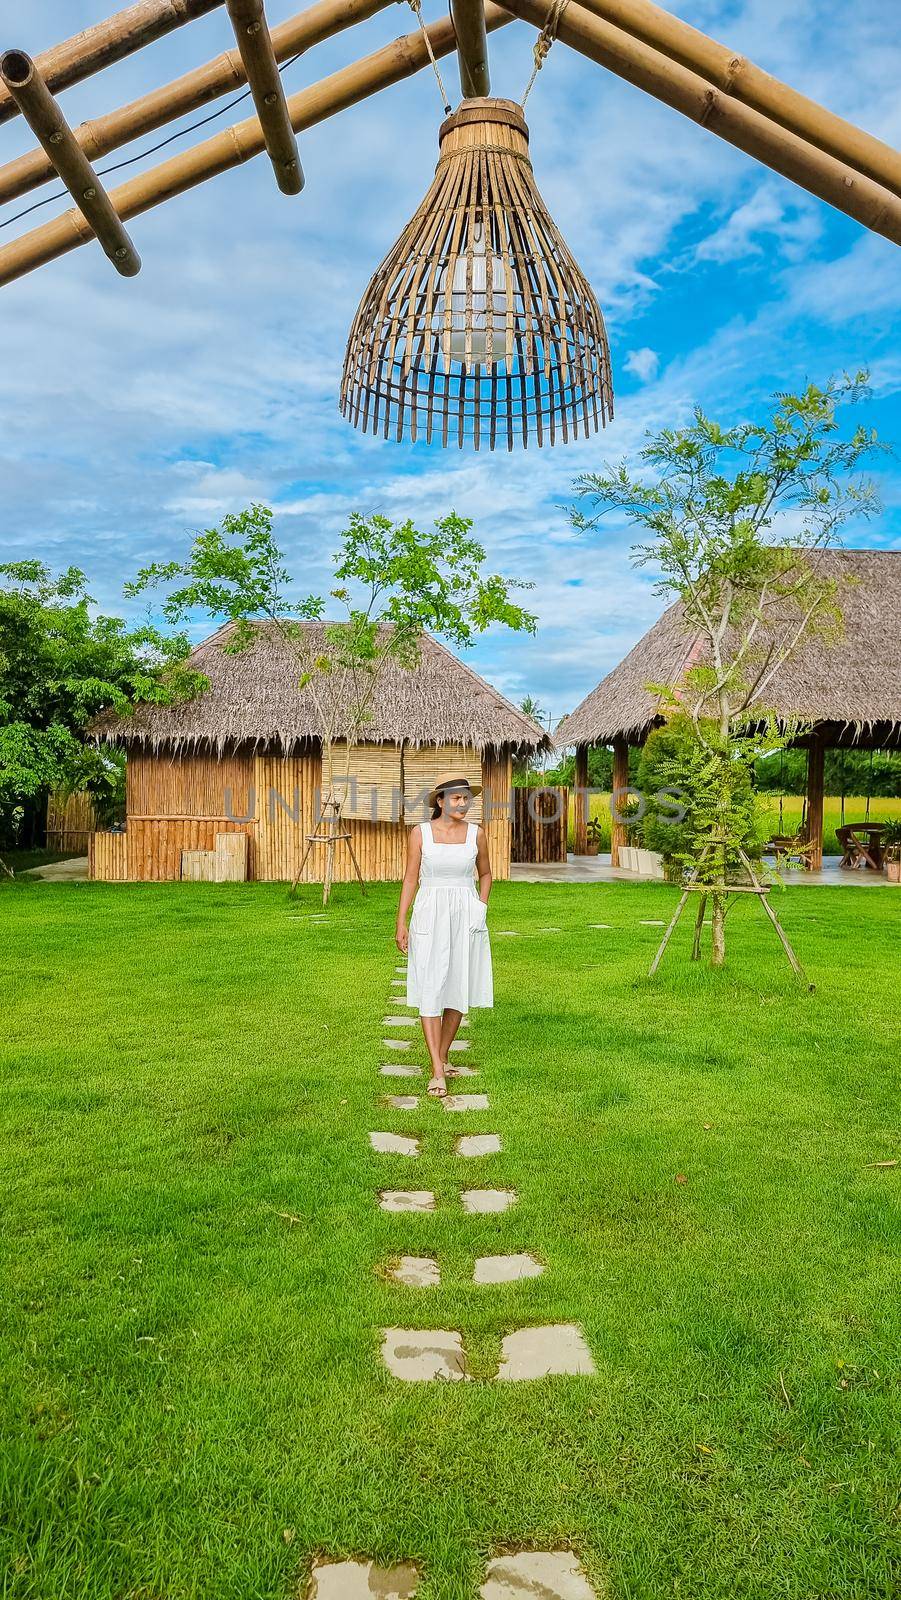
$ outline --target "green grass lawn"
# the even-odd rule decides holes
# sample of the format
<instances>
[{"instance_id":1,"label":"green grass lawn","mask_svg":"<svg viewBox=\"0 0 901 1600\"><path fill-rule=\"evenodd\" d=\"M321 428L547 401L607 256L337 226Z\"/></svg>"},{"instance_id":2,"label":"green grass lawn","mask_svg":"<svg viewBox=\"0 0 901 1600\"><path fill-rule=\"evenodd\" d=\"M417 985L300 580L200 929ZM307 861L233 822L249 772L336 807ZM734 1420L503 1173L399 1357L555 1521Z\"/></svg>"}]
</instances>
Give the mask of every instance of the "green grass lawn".
<instances>
[{"instance_id":1,"label":"green grass lawn","mask_svg":"<svg viewBox=\"0 0 901 1600\"><path fill-rule=\"evenodd\" d=\"M841 801L839 797L827 797L824 803L824 853L828 855L842 854L836 836L836 828L842 823ZM590 805L591 815L599 817L602 823L601 853L610 851L610 795L592 795ZM870 799L870 819L875 822L901 818L901 798L876 796ZM801 796L784 796L783 801L783 831L790 834L801 827L803 802ZM758 796L761 813L771 834L779 831L779 795L762 793ZM844 821L851 824L865 820L867 802L865 797L845 797ZM572 849L572 823L570 819L569 845Z\"/></svg>"},{"instance_id":2,"label":"green grass lawn","mask_svg":"<svg viewBox=\"0 0 901 1600\"><path fill-rule=\"evenodd\" d=\"M576 1548L599 1594L611 1600L896 1600L901 1589L900 1168L872 1165L901 1156L897 1076L901 891L793 889L776 902L818 991L799 990L756 906L729 914L730 967L724 976L686 964L687 925L653 986L647 969L672 892L668 885L496 885L491 901L496 1009L472 1014L472 1059L492 1108L473 1116L379 1108L380 1095L409 1085L377 1076L392 968L396 886L338 887L326 925L293 915L282 887L23 884L0 890L2 1257L0 1292L0 1593L4 1600L279 1600L304 1593L311 1551L422 1561L420 1600L474 1600L487 1552L512 1545ZM558 1321L582 1325L598 1374L513 1385L491 1382L505 1331ZM462 1330L474 1383L404 1385L379 1365L380 1330L388 1326ZM475 1255L523 1250L547 1261L544 1277L495 1289L470 1283ZM442 1287L405 1290L378 1271L398 1253L438 1255ZM520 1203L503 1216L463 1217L457 1198L464 1185L515 1187ZM437 1214L389 1216L376 1207L378 1188L434 1188ZM419 1160L373 1155L368 1130L420 1132ZM499 1131L502 1154L465 1162L451 1155L456 1134ZM317 891L304 889L298 909L318 909Z\"/></svg>"}]
</instances>

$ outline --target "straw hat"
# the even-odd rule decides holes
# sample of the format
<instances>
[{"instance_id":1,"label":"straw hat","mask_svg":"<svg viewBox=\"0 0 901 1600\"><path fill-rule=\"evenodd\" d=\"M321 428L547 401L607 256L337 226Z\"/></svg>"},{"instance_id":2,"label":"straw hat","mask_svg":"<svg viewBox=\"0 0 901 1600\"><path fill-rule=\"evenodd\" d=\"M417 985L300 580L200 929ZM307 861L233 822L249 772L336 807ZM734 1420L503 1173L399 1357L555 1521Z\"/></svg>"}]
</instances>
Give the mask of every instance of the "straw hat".
<instances>
[{"instance_id":1,"label":"straw hat","mask_svg":"<svg viewBox=\"0 0 901 1600\"><path fill-rule=\"evenodd\" d=\"M453 786L468 786L474 796L482 793L482 785L478 783L471 783L466 774L457 769L453 769L440 775L428 795L428 805L433 808L437 803L437 797L440 790Z\"/></svg>"}]
</instances>

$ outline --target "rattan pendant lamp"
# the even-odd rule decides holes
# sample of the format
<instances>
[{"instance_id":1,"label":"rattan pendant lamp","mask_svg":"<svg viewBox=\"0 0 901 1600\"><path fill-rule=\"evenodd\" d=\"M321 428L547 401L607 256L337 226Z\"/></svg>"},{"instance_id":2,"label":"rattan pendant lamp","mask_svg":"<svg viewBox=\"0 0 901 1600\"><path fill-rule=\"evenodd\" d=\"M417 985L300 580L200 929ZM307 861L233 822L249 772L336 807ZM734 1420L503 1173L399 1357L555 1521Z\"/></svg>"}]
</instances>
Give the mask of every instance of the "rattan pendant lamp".
<instances>
[{"instance_id":1,"label":"rattan pendant lamp","mask_svg":"<svg viewBox=\"0 0 901 1600\"><path fill-rule=\"evenodd\" d=\"M536 185L529 155L529 136L522 107L512 100L468 98L441 125L439 157L433 182L419 208L374 275L360 302L348 339L339 408L355 426L382 436L479 447L564 443L603 427L613 414L609 351L603 317L593 293L550 215Z\"/></svg>"}]
</instances>

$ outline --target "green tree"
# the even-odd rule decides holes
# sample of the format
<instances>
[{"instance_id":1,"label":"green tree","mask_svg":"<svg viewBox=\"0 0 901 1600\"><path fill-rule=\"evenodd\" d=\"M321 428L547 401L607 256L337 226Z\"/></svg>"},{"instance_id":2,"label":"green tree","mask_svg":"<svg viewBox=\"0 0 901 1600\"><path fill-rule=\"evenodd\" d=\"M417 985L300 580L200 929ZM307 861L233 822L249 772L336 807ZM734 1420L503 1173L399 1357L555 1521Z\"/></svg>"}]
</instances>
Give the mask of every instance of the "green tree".
<instances>
[{"instance_id":1,"label":"green tree","mask_svg":"<svg viewBox=\"0 0 901 1600\"><path fill-rule=\"evenodd\" d=\"M692 425L649 435L635 474L627 468L579 477L574 488L591 510L573 507L573 522L581 531L595 530L604 516L616 510L649 536L633 548L633 563L656 568L655 592L682 604L686 626L700 644L680 685L648 685L670 712L686 719L695 749L683 749L685 786L702 781L708 826L694 833L691 868L712 893L712 960L723 964L729 863L751 838L744 805L735 807L735 769L799 735L800 726L777 726L768 695L774 678L802 641L814 631L835 638L841 630L841 595L817 559L851 517L871 514L878 508L873 486L856 475L862 462L880 447L873 431L859 426L844 438L839 435L838 408L867 394L865 372L793 393L777 393L764 420L723 426L696 407Z\"/></svg>"},{"instance_id":2,"label":"green tree","mask_svg":"<svg viewBox=\"0 0 901 1600\"><path fill-rule=\"evenodd\" d=\"M137 699L167 703L189 697L207 682L181 665L190 647L184 635L165 636L148 624L131 629L121 618L92 614L94 603L86 588L85 575L74 566L56 576L38 560L0 564L0 843L15 843L16 822L46 799L48 791L86 789L94 795L100 808L118 781L118 762L88 742L86 728L93 715L107 705L126 715Z\"/></svg>"},{"instance_id":3,"label":"green tree","mask_svg":"<svg viewBox=\"0 0 901 1600\"><path fill-rule=\"evenodd\" d=\"M309 690L323 749L325 773L323 809L329 809L336 825L349 777L351 753L371 720L374 694L389 660L413 671L420 661L422 632L429 631L464 649L494 623L535 633L536 617L513 601L512 591L534 585L484 571L485 549L471 535L472 522L452 513L437 520L431 531L421 532L410 519L397 523L381 515L352 514L334 561L335 586L328 593L292 597L290 577L273 533L273 512L267 505L256 503L196 536L185 560L154 564L141 570L125 591L130 597L161 585L168 588L161 610L170 625L191 617L199 610L215 619L237 624L224 649L235 653L254 646L261 619L270 624L297 676L298 690ZM338 739L346 740L345 772L336 773L334 746ZM325 619L330 600L344 609L343 620ZM329 850L323 892L324 903L329 899L331 854ZM303 626L312 620L323 624L322 634Z\"/></svg>"}]
</instances>

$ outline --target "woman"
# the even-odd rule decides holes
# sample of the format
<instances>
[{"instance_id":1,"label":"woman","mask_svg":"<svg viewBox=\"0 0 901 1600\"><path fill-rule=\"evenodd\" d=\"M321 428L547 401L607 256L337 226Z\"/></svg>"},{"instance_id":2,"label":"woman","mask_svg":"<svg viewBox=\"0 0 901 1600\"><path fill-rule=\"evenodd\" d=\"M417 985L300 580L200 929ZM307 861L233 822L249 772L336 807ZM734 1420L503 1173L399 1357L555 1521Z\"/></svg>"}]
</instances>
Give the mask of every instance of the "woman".
<instances>
[{"instance_id":1,"label":"woman","mask_svg":"<svg viewBox=\"0 0 901 1600\"><path fill-rule=\"evenodd\" d=\"M465 775L456 771L442 775L428 795L432 819L411 828L397 918L396 941L399 951L408 954L407 1004L418 1008L431 1064L428 1094L440 1099L447 1095L446 1077L459 1075L447 1060L464 1012L474 1007L493 1006L493 979L487 923L487 903L492 883L485 827L465 820L474 796L481 792L481 784L471 784ZM414 905L408 931L406 917L412 900ZM474 870L479 876L478 894L473 879Z\"/></svg>"}]
</instances>

